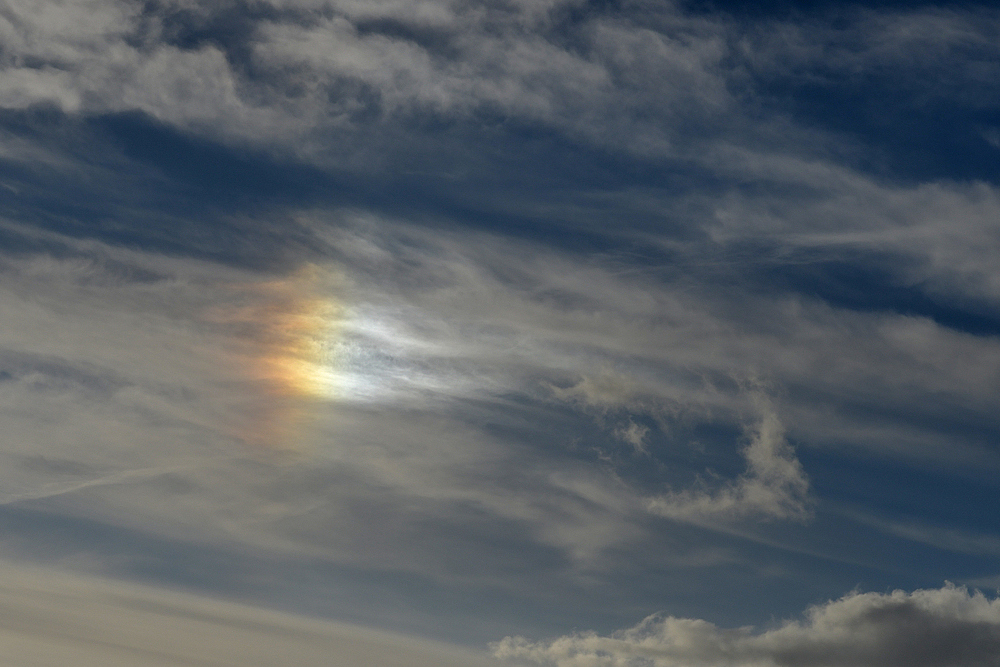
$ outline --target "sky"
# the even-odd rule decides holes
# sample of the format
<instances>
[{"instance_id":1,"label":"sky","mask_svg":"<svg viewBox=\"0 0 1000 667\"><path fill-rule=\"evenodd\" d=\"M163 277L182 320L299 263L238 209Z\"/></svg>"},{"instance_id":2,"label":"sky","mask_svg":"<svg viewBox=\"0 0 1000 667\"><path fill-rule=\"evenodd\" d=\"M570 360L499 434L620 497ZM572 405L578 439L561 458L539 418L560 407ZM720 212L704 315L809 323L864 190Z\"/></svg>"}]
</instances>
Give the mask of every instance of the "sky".
<instances>
[{"instance_id":1,"label":"sky","mask_svg":"<svg viewBox=\"0 0 1000 667\"><path fill-rule=\"evenodd\" d=\"M274 665L392 666L645 667L963 667L1000 665L1000 410L1000 43L1000 12L991 3L573 0L0 0L0 626L9 665Z\"/></svg>"}]
</instances>

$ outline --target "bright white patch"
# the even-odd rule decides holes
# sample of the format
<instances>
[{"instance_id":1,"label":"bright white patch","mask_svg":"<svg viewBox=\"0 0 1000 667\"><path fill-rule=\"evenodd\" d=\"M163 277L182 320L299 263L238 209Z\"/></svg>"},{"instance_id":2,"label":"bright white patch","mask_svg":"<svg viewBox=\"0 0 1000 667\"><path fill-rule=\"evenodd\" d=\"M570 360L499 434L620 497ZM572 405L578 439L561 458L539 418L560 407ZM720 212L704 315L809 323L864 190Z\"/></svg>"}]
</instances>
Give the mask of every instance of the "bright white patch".
<instances>
[{"instance_id":1,"label":"bright white patch","mask_svg":"<svg viewBox=\"0 0 1000 667\"><path fill-rule=\"evenodd\" d=\"M349 309L334 345L335 351L331 356L337 365L324 370L331 375L330 384L338 400L361 403L402 402L420 401L435 396L468 396L482 389L483 385L456 355L455 347L437 332L416 326L422 316L414 309L363 306Z\"/></svg>"}]
</instances>

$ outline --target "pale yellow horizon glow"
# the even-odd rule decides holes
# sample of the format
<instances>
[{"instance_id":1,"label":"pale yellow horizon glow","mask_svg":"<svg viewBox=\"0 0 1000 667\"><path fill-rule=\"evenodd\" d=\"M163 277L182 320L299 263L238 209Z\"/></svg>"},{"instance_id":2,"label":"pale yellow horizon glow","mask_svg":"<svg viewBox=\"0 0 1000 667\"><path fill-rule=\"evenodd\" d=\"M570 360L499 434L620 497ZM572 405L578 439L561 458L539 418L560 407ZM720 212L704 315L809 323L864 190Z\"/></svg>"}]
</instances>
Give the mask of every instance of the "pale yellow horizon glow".
<instances>
[{"instance_id":1,"label":"pale yellow horizon glow","mask_svg":"<svg viewBox=\"0 0 1000 667\"><path fill-rule=\"evenodd\" d=\"M186 665L206 667L468 667L487 667L500 664L480 653L449 644L379 630L222 601L190 593L177 592L87 576L0 562L4 584L0 591L0 646L4 647L0 664L41 667L176 667Z\"/></svg>"}]
</instances>

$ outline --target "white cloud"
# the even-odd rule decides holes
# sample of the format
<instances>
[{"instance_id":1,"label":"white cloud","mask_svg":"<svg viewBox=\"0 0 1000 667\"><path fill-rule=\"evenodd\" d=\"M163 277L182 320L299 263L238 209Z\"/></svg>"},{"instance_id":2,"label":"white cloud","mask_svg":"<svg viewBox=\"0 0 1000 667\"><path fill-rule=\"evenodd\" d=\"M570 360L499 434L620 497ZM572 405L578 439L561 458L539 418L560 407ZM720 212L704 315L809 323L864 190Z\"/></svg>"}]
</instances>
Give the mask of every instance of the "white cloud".
<instances>
[{"instance_id":1,"label":"white cloud","mask_svg":"<svg viewBox=\"0 0 1000 667\"><path fill-rule=\"evenodd\" d=\"M737 479L718 489L683 490L652 498L647 502L650 511L669 518L699 522L725 521L753 516L768 518L803 519L809 517L809 482L804 470L785 438L784 427L768 401L758 395L756 402L762 411L760 419L753 430L751 442L742 452L747 462L747 471Z\"/></svg>"},{"instance_id":2,"label":"white cloud","mask_svg":"<svg viewBox=\"0 0 1000 667\"><path fill-rule=\"evenodd\" d=\"M975 555L1000 556L1000 538L987 532L978 532L945 527L915 520L895 521L885 519L857 510L841 509L837 512L848 517L853 521L874 527L886 533L911 541L931 546L937 549ZM990 586L999 590L1000 586ZM976 579L974 585L980 585Z\"/></svg>"},{"instance_id":3,"label":"white cloud","mask_svg":"<svg viewBox=\"0 0 1000 667\"><path fill-rule=\"evenodd\" d=\"M647 453L646 444L646 438L649 433L649 428L633 421L629 419L627 426L623 426L615 431L615 435L620 439L632 445L638 453Z\"/></svg>"},{"instance_id":4,"label":"white cloud","mask_svg":"<svg viewBox=\"0 0 1000 667\"><path fill-rule=\"evenodd\" d=\"M7 436L2 503L42 501L61 512L190 541L239 543L369 566L446 573L434 542L402 521L405 505L413 522L440 521L442 539L452 540L443 526L462 522L469 506L521 539L570 554L575 563L591 563L606 547L638 534L628 517L635 509L635 500L599 473L550 460L524 441L499 438L463 419L462 401L477 400L503 414L502 393L530 390L532 381L520 374L544 367L544 350L530 353L523 367L511 366L492 344L521 333L507 325L485 339L468 333L489 324L466 312L465 319L451 320L447 313L460 304L418 290L408 304L396 299L391 285L370 293L354 273L355 285L313 284L297 274L272 279L203 263L169 259L61 238L70 257L59 260L45 254L3 258L0 304L12 320L0 336L0 403ZM323 344L358 348L316 360L330 367L304 370L331 375L331 395L302 397L285 395L301 386L297 370L270 356L308 352L282 326L311 328L315 299L340 299L347 313L343 325L305 331L334 337ZM453 289L477 291L472 266L440 262L462 279ZM384 520L357 520L353 508L369 504ZM317 495L314 488L325 475L342 481ZM414 548L372 548L388 536ZM491 282L481 286L506 299Z\"/></svg>"},{"instance_id":5,"label":"white cloud","mask_svg":"<svg viewBox=\"0 0 1000 667\"><path fill-rule=\"evenodd\" d=\"M508 637L494 645L494 654L502 659L555 667L981 667L998 664L997 656L1000 652L1000 601L966 589L949 585L939 589L877 593L851 593L840 599L808 609L803 620L786 622L778 627L755 634L751 628L724 629L702 620L653 615L636 626L607 637L587 632L534 643L520 637Z\"/></svg>"}]
</instances>

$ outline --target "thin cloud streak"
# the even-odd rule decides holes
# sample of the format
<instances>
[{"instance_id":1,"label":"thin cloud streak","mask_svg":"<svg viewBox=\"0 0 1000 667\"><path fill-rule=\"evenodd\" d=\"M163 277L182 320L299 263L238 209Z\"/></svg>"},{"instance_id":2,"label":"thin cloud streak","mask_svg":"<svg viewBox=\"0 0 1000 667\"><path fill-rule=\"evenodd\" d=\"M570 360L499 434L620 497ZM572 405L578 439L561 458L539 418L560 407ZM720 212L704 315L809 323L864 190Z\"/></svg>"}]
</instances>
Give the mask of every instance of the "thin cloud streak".
<instances>
[{"instance_id":1,"label":"thin cloud streak","mask_svg":"<svg viewBox=\"0 0 1000 667\"><path fill-rule=\"evenodd\" d=\"M499 664L467 649L399 635L224 602L187 593L172 592L49 571L31 569L3 563L5 585L0 593L0 636L8 664L29 664L41 667L60 667L67 664L108 667L178 665L227 666L288 665L346 667L486 667Z\"/></svg>"}]
</instances>

